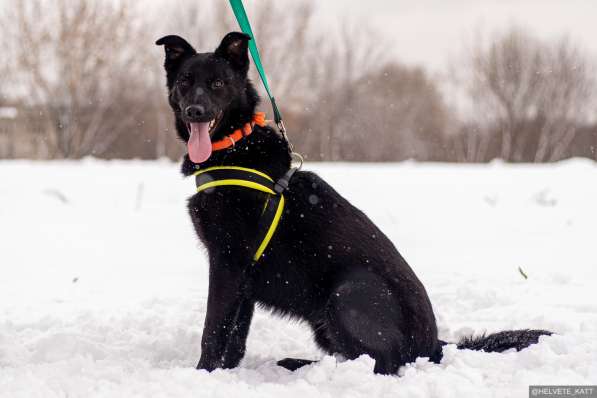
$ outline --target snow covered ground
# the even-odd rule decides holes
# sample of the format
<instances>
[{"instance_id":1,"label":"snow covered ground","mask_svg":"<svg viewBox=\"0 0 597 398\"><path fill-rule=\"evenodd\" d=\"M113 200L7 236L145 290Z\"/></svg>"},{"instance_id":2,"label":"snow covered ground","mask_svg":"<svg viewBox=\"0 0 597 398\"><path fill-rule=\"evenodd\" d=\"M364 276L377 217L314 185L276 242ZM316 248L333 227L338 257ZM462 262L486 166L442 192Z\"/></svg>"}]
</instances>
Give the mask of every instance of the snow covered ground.
<instances>
[{"instance_id":1,"label":"snow covered ground","mask_svg":"<svg viewBox=\"0 0 597 398\"><path fill-rule=\"evenodd\" d=\"M401 377L373 375L370 357L339 363L333 356L293 373L274 365L282 357L322 358L305 326L258 312L251 328L247 355L239 368L209 373L193 369L200 355L200 338L206 305L207 269L205 258L187 217L184 200L193 192L193 181L181 178L177 165L167 162L108 162L89 160L78 162L0 161L0 397L474 397L527 397L528 384L597 384L597 164L577 159L550 166L517 166L500 164L469 166L406 163L391 165L343 164L308 164L367 214L389 235L427 287L438 319L441 338L453 342L463 335L526 327L549 329L559 333L520 353L490 354L445 348L445 357L439 366L422 359L399 370ZM525 281L518 266L529 276Z\"/></svg>"}]
</instances>

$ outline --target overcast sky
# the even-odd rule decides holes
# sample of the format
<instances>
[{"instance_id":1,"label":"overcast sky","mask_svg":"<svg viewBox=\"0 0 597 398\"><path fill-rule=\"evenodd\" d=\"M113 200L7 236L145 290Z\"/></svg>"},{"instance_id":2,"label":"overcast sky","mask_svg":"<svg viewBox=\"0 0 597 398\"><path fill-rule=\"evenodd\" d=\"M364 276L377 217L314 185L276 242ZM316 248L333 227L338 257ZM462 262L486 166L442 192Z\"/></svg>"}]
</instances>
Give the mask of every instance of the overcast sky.
<instances>
[{"instance_id":1,"label":"overcast sky","mask_svg":"<svg viewBox=\"0 0 597 398\"><path fill-rule=\"evenodd\" d=\"M479 30L486 34L501 30L513 24L527 26L538 36L552 38L564 34L568 34L597 58L597 0L312 0L317 6L318 17L327 24L338 20L339 14L346 14L356 20L363 19L391 38L394 45L390 50L403 62L421 64L433 70L441 70L450 56L455 56L462 47L463 41L469 40ZM244 0L247 5L261 0ZM5 5L6 0L0 0L0 6ZM291 2L296 0L274 0ZM195 0L200 3L205 0Z\"/></svg>"},{"instance_id":2,"label":"overcast sky","mask_svg":"<svg viewBox=\"0 0 597 398\"><path fill-rule=\"evenodd\" d=\"M514 23L531 28L533 32L542 37L551 38L567 33L597 57L597 0L409 0L318 0L320 17L331 20L337 18L338 13L346 13L355 18L365 19L386 34L391 36L395 44L394 52L405 62L423 64L434 70L440 69L449 57L457 53L461 47L463 39L469 39L479 28L486 33L502 29Z\"/></svg>"}]
</instances>

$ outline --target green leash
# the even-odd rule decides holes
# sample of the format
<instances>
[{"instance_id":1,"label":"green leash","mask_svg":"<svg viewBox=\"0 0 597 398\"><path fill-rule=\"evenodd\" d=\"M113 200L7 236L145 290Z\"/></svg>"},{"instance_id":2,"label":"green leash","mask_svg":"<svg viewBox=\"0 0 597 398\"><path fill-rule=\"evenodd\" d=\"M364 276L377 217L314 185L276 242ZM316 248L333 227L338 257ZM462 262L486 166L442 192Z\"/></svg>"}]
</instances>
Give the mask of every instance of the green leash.
<instances>
[{"instance_id":1,"label":"green leash","mask_svg":"<svg viewBox=\"0 0 597 398\"><path fill-rule=\"evenodd\" d=\"M301 155L293 151L293 146L287 136L285 126L283 122L281 113L276 103L270 88L268 82L264 69L261 62L260 56L247 14L243 5L242 0L229 0L232 9L240 27L243 32L251 37L251 39L248 44L249 50L264 87L266 91L272 106L274 116L274 120L278 128L288 143L291 152L300 162L302 167L303 160Z\"/></svg>"},{"instance_id":2,"label":"green leash","mask_svg":"<svg viewBox=\"0 0 597 398\"><path fill-rule=\"evenodd\" d=\"M275 123L278 124L282 121L282 117L270 88L268 82L264 69L262 65L259 52L257 48L255 38L247 15L243 5L242 0L230 0L230 4L240 27L243 32L251 37L251 39L248 44L250 52L265 89L270 100L271 101L274 114Z\"/></svg>"}]
</instances>

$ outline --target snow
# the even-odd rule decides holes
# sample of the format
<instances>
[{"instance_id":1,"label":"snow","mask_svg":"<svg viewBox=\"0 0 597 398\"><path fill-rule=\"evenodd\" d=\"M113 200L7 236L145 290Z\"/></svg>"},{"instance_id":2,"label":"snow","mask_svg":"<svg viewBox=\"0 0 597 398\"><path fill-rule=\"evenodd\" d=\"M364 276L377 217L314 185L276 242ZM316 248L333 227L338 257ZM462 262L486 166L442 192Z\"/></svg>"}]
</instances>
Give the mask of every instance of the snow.
<instances>
[{"instance_id":1,"label":"snow","mask_svg":"<svg viewBox=\"0 0 597 398\"><path fill-rule=\"evenodd\" d=\"M207 372L193 369L200 355L201 330L206 307L207 271L206 259L186 214L185 199L193 193L193 180L181 178L177 164L162 162L84 160L80 162L1 161L0 169L0 397L328 397L528 397L528 384L593 384L597 378L597 322L595 229L597 225L597 164L578 159L544 166L493 164L488 165L398 164L308 164L367 214L389 235L426 285L437 316L441 338L452 342L464 335L527 327L548 329L558 333L523 351L497 354L458 350L448 345L441 365L433 364L422 358L400 369L401 377L373 375L373 361L365 356L353 361L322 355L313 344L307 326L258 311L249 334L247 355L238 369ZM275 366L275 360L290 356L323 359L294 373ZM525 281L517 267L529 276Z\"/></svg>"}]
</instances>

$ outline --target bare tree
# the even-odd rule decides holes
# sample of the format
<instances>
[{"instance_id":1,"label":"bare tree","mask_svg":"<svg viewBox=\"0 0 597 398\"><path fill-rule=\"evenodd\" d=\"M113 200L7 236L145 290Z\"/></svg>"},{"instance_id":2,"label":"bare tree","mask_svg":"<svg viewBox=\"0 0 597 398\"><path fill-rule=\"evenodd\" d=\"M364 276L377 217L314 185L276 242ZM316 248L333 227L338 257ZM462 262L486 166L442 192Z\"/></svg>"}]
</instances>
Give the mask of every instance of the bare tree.
<instances>
[{"instance_id":1,"label":"bare tree","mask_svg":"<svg viewBox=\"0 0 597 398\"><path fill-rule=\"evenodd\" d=\"M592 104L591 94L595 86L592 69L586 56L566 38L553 42L545 42L514 26L505 34L493 37L489 46L485 45L479 35L465 62L455 66L460 83L470 102L469 114L466 123L473 128L465 131L467 142L486 152L492 152L486 145L495 141L482 135L499 133L499 150L494 154L505 160L518 161L551 161L561 158L575 136L578 128L586 118ZM467 153L476 158L473 152Z\"/></svg>"},{"instance_id":2,"label":"bare tree","mask_svg":"<svg viewBox=\"0 0 597 398\"><path fill-rule=\"evenodd\" d=\"M595 70L581 50L572 43L568 38L564 37L551 46L546 53L546 61L540 74L545 77L542 80L541 93L538 103L538 114L542 121L534 161L539 162L547 160L552 161L561 159L578 132L579 128L595 108L594 96L595 84Z\"/></svg>"},{"instance_id":3,"label":"bare tree","mask_svg":"<svg viewBox=\"0 0 597 398\"><path fill-rule=\"evenodd\" d=\"M360 134L359 130L354 128L346 129L346 121L351 120L354 127L355 118L365 120L371 116L360 110L356 102L359 89L358 85L368 83L363 77L378 72L389 63L388 48L392 44L383 38L374 30L367 26L352 20L344 20L339 24L337 34L330 33L320 44L310 65L314 76L309 90L311 94L304 103L303 109L307 111L302 123L304 132L308 137L301 137L311 158L318 159L338 160L343 159L343 148L347 149L344 140L350 140L354 133ZM358 140L352 140L356 146ZM373 136L380 133L373 131Z\"/></svg>"},{"instance_id":4,"label":"bare tree","mask_svg":"<svg viewBox=\"0 0 597 398\"><path fill-rule=\"evenodd\" d=\"M314 17L317 3L306 0L287 2L264 0L248 3L248 11L273 91L283 112L295 146L312 160L396 160L400 159L486 161L496 156L511 161L552 161L579 152L580 140L594 145L594 126L581 126L595 105L593 70L586 55L567 38L556 41L542 41L516 27L484 43L478 34L465 58L452 66L457 90L442 91L444 95L457 92L450 102L464 103L466 112L456 112L457 106L447 109L436 79L431 79L421 68L409 68L389 62L392 43L363 22L341 18L322 29ZM0 5L0 47L4 55L0 62L0 75L11 77L0 81L0 100L19 107L19 117L3 124L3 142L10 143L10 156L47 157L80 157L88 154L111 157L179 157L184 149L176 140L164 90L162 51L152 44L162 34L181 34L200 51L212 51L226 32L239 29L227 2L219 0L182 0L173 8L164 0L138 11L129 0L89 0L85 1L7 0ZM253 67L251 77L264 94ZM265 100L260 107L270 113L269 103Z\"/></svg>"},{"instance_id":5,"label":"bare tree","mask_svg":"<svg viewBox=\"0 0 597 398\"><path fill-rule=\"evenodd\" d=\"M166 6L166 2L155 3L155 15L145 12L141 21L128 1L94 0L83 2L32 0L28 2L10 0L11 4L0 19L6 42L8 51L16 62L11 67L20 101L27 112L38 115L18 123L31 121L32 127L21 125L26 130L41 132L40 137L44 139L37 147L47 150L33 155L39 157L78 157L86 155L127 157L133 155L147 157L165 156L179 157L183 149L176 141L164 90L162 52L151 43L162 34L178 34L184 36L200 51L212 51L226 31L239 30L227 3L219 0L183 1L175 7ZM371 112L358 112L367 105L358 96L380 97L378 93L366 91L371 79L383 89L385 76L377 73L387 64L390 43L360 21L341 20L335 29L322 30L314 25L315 3L310 1L282 2L265 0L251 3L248 10L270 82L278 99L297 148L314 159L356 159L389 157L378 152L394 144L387 144L378 150L360 144L360 138L368 123L389 125L392 117L370 107ZM401 131L401 149L416 146L412 153L428 154L421 143L421 129L412 128L412 138L406 136L404 126L409 125L405 117L395 131ZM375 142L394 141L397 134L384 136L386 129L376 129L370 133ZM399 69L390 68L390 79L398 90L403 90L394 77L413 77ZM409 91L412 104L418 100L416 89ZM265 100L261 107L269 112L269 103ZM256 82L258 78L253 67L252 77ZM392 112L382 103L379 108ZM384 95L397 99L386 90ZM376 155L362 152L363 147ZM408 116L414 125L414 113ZM418 143L409 143L415 136Z\"/></svg>"},{"instance_id":6,"label":"bare tree","mask_svg":"<svg viewBox=\"0 0 597 398\"><path fill-rule=\"evenodd\" d=\"M330 130L338 134L329 143L335 150L330 154L334 159L378 161L401 160L411 158L426 160L435 158L441 154L443 135L448 119L447 111L437 86L421 68L411 68L396 64L388 64L382 69L371 72L328 94L344 102L341 108L333 108L338 115L337 119L329 121L334 125Z\"/></svg>"},{"instance_id":7,"label":"bare tree","mask_svg":"<svg viewBox=\"0 0 597 398\"><path fill-rule=\"evenodd\" d=\"M26 106L39 109L46 122L45 130L46 136L45 143L50 157L79 157L89 154L102 155L119 135L135 126L138 108L138 98L143 96L144 70L147 59L143 57L143 52L136 51L127 44L139 42L140 24L135 21L130 5L124 1L85 1L75 2L60 0L49 3L43 0L18 1L14 0L8 6L0 21L6 41L12 43L9 54L14 61L11 71L22 91L21 100Z\"/></svg>"}]
</instances>

